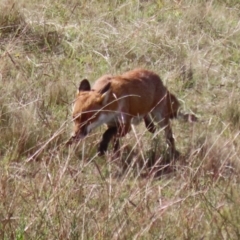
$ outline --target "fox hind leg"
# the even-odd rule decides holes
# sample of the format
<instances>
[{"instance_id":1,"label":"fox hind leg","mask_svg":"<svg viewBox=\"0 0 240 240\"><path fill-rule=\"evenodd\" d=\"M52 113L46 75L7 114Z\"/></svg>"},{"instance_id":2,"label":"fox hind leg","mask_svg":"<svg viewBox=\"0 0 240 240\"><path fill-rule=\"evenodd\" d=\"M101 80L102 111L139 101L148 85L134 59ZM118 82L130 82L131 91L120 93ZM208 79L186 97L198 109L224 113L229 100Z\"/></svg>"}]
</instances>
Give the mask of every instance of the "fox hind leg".
<instances>
[{"instance_id":1,"label":"fox hind leg","mask_svg":"<svg viewBox=\"0 0 240 240\"><path fill-rule=\"evenodd\" d=\"M144 116L144 120L145 124L146 127L149 132L154 133L156 131L156 127L155 127L154 123L149 115L145 115L147 116Z\"/></svg>"},{"instance_id":2,"label":"fox hind leg","mask_svg":"<svg viewBox=\"0 0 240 240\"><path fill-rule=\"evenodd\" d=\"M175 139L174 139L170 123L170 119L167 117L162 117L162 116L159 112L155 112L151 115L153 115L154 120L158 122L159 126L163 129L164 129L166 140L168 145L170 149L170 155L174 158L179 156L179 152L176 150L175 143Z\"/></svg>"}]
</instances>

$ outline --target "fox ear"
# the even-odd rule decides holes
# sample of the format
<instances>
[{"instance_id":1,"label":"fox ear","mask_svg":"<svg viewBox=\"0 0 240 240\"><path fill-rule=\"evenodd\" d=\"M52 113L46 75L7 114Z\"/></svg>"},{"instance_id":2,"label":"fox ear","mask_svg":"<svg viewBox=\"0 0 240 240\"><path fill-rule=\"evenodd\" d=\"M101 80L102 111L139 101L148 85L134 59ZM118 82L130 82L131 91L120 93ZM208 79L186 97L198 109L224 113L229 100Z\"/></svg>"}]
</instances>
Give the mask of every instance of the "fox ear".
<instances>
[{"instance_id":1,"label":"fox ear","mask_svg":"<svg viewBox=\"0 0 240 240\"><path fill-rule=\"evenodd\" d=\"M84 79L80 82L78 90L79 92L82 91L90 91L91 89L91 87L89 81L86 79Z\"/></svg>"},{"instance_id":2,"label":"fox ear","mask_svg":"<svg viewBox=\"0 0 240 240\"><path fill-rule=\"evenodd\" d=\"M110 86L111 88L111 83L109 82L98 92L102 95L101 98L102 104L105 105L108 101L111 89Z\"/></svg>"},{"instance_id":3,"label":"fox ear","mask_svg":"<svg viewBox=\"0 0 240 240\"><path fill-rule=\"evenodd\" d=\"M110 82L109 82L105 84L98 92L103 95L104 94L108 91L109 91L111 84Z\"/></svg>"}]
</instances>

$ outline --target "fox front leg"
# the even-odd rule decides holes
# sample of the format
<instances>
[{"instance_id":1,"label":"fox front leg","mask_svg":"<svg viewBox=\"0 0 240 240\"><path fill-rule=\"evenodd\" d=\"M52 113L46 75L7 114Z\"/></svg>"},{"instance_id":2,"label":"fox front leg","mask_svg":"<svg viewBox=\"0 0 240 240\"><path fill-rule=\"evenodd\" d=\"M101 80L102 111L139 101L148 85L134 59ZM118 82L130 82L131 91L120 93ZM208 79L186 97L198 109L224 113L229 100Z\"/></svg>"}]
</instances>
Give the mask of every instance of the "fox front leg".
<instances>
[{"instance_id":1,"label":"fox front leg","mask_svg":"<svg viewBox=\"0 0 240 240\"><path fill-rule=\"evenodd\" d=\"M101 156L105 154L107 150L109 143L113 137L117 135L118 129L117 127L109 127L104 133L100 142L98 150L98 155Z\"/></svg>"}]
</instances>

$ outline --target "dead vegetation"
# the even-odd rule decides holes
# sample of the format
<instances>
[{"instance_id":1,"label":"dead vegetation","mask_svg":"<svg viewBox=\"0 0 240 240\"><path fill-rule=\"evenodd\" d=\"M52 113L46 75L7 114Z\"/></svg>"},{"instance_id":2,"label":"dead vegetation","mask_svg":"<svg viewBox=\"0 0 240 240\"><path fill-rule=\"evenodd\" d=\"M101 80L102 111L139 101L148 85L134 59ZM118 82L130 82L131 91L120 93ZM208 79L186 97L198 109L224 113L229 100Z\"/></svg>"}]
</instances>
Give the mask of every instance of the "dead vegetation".
<instances>
[{"instance_id":1,"label":"dead vegetation","mask_svg":"<svg viewBox=\"0 0 240 240\"><path fill-rule=\"evenodd\" d=\"M200 1L194 0L166 1L80 1L65 2L58 0L53 2L45 1L35 1L3 1L0 11L0 172L0 235L2 239L196 239L239 239L239 158L240 152L239 67L240 55L239 50L240 26L239 19L240 5L237 0L219 1ZM158 73L171 91L178 96L184 111L196 113L200 121L195 124L172 121L177 147L181 154L179 161L166 170L164 162L168 157L161 130L154 139L140 124L122 143L121 161L113 161L110 151L105 158L96 157L96 146L104 128L99 129L77 146L70 148L63 146L71 132L71 104L79 81L86 77L93 81L105 73L117 74L137 67L143 67Z\"/></svg>"}]
</instances>

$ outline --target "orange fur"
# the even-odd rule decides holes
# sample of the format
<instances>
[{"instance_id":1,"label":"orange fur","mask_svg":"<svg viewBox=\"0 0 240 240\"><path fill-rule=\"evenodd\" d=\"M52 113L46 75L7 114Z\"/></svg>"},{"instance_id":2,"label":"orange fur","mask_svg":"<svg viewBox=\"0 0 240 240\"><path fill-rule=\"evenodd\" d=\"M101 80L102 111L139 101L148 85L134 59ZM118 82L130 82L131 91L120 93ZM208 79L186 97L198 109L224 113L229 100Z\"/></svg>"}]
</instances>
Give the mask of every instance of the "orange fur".
<instances>
[{"instance_id":1,"label":"orange fur","mask_svg":"<svg viewBox=\"0 0 240 240\"><path fill-rule=\"evenodd\" d=\"M180 105L176 97L168 91L157 74L151 71L140 69L135 69L119 76L105 75L98 79L94 85L92 91L89 82L85 79L80 83L79 90L73 109L74 129L74 134L69 142L71 143L84 137L93 129L103 124L107 125L108 129L104 134L99 146L99 154L103 154L107 149L108 144L111 139L115 139L115 151L119 147L118 138L124 136L130 131L132 120L138 117L143 118L147 127L151 132L155 132L155 127L151 119L157 122L164 129L167 141L173 154L176 150L169 119L177 117Z\"/></svg>"}]
</instances>

